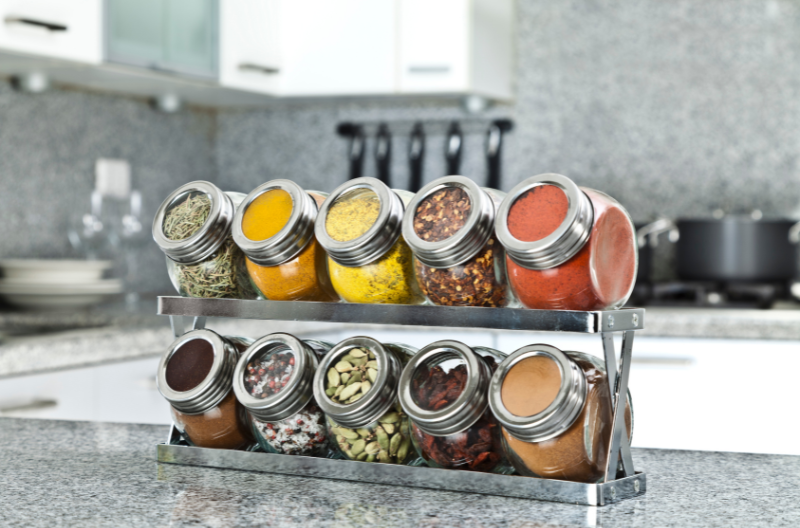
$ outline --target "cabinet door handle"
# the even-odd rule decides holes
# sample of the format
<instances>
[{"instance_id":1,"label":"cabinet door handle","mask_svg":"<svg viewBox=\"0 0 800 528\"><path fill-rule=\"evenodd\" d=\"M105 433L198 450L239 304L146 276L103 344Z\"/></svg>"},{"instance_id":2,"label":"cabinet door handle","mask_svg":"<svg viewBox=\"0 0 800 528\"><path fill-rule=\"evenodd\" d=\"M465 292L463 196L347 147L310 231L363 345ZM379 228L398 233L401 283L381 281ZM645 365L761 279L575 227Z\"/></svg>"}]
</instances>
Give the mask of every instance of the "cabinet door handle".
<instances>
[{"instance_id":1,"label":"cabinet door handle","mask_svg":"<svg viewBox=\"0 0 800 528\"><path fill-rule=\"evenodd\" d=\"M279 68L270 66L261 65L253 63L241 63L238 65L238 69L244 71L253 71L265 74L276 74L280 72Z\"/></svg>"},{"instance_id":2,"label":"cabinet door handle","mask_svg":"<svg viewBox=\"0 0 800 528\"><path fill-rule=\"evenodd\" d=\"M17 16L6 16L5 21L6 24L21 24L43 28L49 31L53 32L68 31L68 26L61 24Z\"/></svg>"},{"instance_id":3,"label":"cabinet door handle","mask_svg":"<svg viewBox=\"0 0 800 528\"><path fill-rule=\"evenodd\" d=\"M451 69L449 65L412 65L408 67L408 72L411 74L444 74L449 73Z\"/></svg>"}]
</instances>

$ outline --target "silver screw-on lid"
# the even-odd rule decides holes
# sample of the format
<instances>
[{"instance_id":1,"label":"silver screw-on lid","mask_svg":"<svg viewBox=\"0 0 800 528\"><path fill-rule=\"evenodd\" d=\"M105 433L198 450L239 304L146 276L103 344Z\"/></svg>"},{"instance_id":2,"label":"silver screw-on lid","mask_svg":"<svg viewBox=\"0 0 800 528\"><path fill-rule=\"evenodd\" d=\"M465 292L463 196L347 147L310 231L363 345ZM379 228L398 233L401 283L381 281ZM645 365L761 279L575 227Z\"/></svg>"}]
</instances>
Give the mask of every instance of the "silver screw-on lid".
<instances>
[{"instance_id":1,"label":"silver screw-on lid","mask_svg":"<svg viewBox=\"0 0 800 528\"><path fill-rule=\"evenodd\" d=\"M152 232L155 242L170 259L181 264L195 264L213 255L230 234L231 226L236 209L236 205L230 196L222 191L212 183L204 181L194 181L186 184L173 191L158 208L153 223ZM209 198L210 204L210 210L204 225L196 232L183 240L171 240L166 237L163 229L164 221L167 211L179 201L193 193L205 194Z\"/></svg>"},{"instance_id":2,"label":"silver screw-on lid","mask_svg":"<svg viewBox=\"0 0 800 528\"><path fill-rule=\"evenodd\" d=\"M373 262L385 254L395 243L401 234L404 205L400 197L381 181L370 177L363 177L350 180L336 188L328 197L320 208L315 227L315 233L317 240L335 262L347 267L357 267ZM326 229L327 216L330 209L345 194L359 189L364 189L375 193L380 203L380 211L374 223L363 235L348 241L338 241L329 236Z\"/></svg>"},{"instance_id":3,"label":"silver screw-on lid","mask_svg":"<svg viewBox=\"0 0 800 528\"><path fill-rule=\"evenodd\" d=\"M495 222L495 231L498 239L505 248L508 255L515 263L526 268L536 270L550 269L567 261L580 251L590 236L593 225L594 213L591 201L571 179L559 174L541 174L527 179L515 186L508 194L500 205ZM568 208L565 219L551 234L537 241L523 241L513 237L508 228L508 215L515 202L525 193L538 186L553 185L562 190L568 199Z\"/></svg>"},{"instance_id":4,"label":"silver screw-on lid","mask_svg":"<svg viewBox=\"0 0 800 528\"><path fill-rule=\"evenodd\" d=\"M274 333L255 341L241 356L233 372L233 389L237 399L249 412L262 421L275 422L290 417L303 409L313 398L313 382L318 363L315 352L310 346L294 336L284 333ZM251 395L245 386L245 381L247 366L254 358L284 351L291 352L295 363L286 385L278 392L265 398L257 398Z\"/></svg>"},{"instance_id":5,"label":"silver screw-on lid","mask_svg":"<svg viewBox=\"0 0 800 528\"><path fill-rule=\"evenodd\" d=\"M494 415L498 421L512 436L527 442L539 442L556 437L566 431L575 421L584 407L587 395L587 385L584 373L576 363L560 350L552 346L543 344L536 344L523 347L514 352L502 361L492 377L489 389L489 404ZM510 412L505 406L502 400L502 386L509 371L522 360L537 356L548 357L558 365L561 378L561 385L553 402L541 412L531 416L518 416Z\"/></svg>"},{"instance_id":6,"label":"silver screw-on lid","mask_svg":"<svg viewBox=\"0 0 800 528\"><path fill-rule=\"evenodd\" d=\"M168 348L162 357L157 372L157 387L164 398L177 410L185 414L200 414L208 411L220 403L231 390L231 377L239 355L237 348L232 342L212 331L203 329L191 331L176 339ZM174 391L167 383L166 378L167 366L172 357L182 346L191 341L198 339L204 340L211 345L214 356L211 368L201 383L188 391Z\"/></svg>"},{"instance_id":7,"label":"silver screw-on lid","mask_svg":"<svg viewBox=\"0 0 800 528\"><path fill-rule=\"evenodd\" d=\"M232 228L232 236L238 247L255 263L262 266L273 266L281 264L296 257L314 238L314 223L318 212L315 200L297 184L290 180L278 179L262 184L248 194L235 213ZM245 212L252 202L265 193L274 190L283 190L292 198L293 208L289 218L281 230L273 236L265 240L256 241L248 238L243 234L242 223Z\"/></svg>"},{"instance_id":8,"label":"silver screw-on lid","mask_svg":"<svg viewBox=\"0 0 800 528\"><path fill-rule=\"evenodd\" d=\"M479 252L493 235L495 214L494 203L484 190L469 178L454 175L440 178L426 185L415 195L406 208L402 224L402 235L419 261L428 266L436 268L448 268L465 263ZM434 242L424 240L415 232L414 223L417 208L423 200L448 187L461 189L466 193L471 205L469 215L463 227L451 236L443 240Z\"/></svg>"},{"instance_id":9,"label":"silver screw-on lid","mask_svg":"<svg viewBox=\"0 0 800 528\"><path fill-rule=\"evenodd\" d=\"M460 342L452 340L441 340L422 348L409 362L404 369L400 379L399 400L401 405L415 425L425 433L436 436L445 436L462 432L476 423L488 407L488 390L492 374L490 368L478 354L468 346ZM434 362L452 358L465 363L467 370L467 381L461 393L453 402L439 410L426 410L419 406L411 393L412 381L418 369Z\"/></svg>"},{"instance_id":10,"label":"silver screw-on lid","mask_svg":"<svg viewBox=\"0 0 800 528\"><path fill-rule=\"evenodd\" d=\"M348 338L342 341L329 351L320 363L314 379L314 396L318 405L324 413L339 424L349 428L364 427L377 420L392 408L397 396L397 387L401 372L401 364L397 357L379 342L369 337L360 336ZM378 364L378 372L376 380L362 398L351 404L341 404L333 402L325 393L325 387L328 371L354 348L363 348L373 353Z\"/></svg>"}]
</instances>

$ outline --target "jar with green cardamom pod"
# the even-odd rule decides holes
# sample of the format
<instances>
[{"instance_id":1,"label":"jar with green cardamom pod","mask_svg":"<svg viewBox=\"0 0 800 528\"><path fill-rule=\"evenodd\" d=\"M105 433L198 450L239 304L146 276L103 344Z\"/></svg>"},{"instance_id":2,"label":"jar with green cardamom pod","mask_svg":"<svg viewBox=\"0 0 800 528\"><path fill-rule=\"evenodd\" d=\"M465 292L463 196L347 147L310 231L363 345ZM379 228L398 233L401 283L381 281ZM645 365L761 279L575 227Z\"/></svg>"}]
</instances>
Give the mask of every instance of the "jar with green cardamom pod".
<instances>
[{"instance_id":1,"label":"jar with green cardamom pod","mask_svg":"<svg viewBox=\"0 0 800 528\"><path fill-rule=\"evenodd\" d=\"M369 337L353 337L344 340L331 349L321 362L314 379L314 395L320 407L327 417L329 433L342 456L349 460L395 464L407 464L417 459L408 428L408 418L397 400L398 383L403 367L416 351L412 346L396 344L383 344Z\"/></svg>"},{"instance_id":2,"label":"jar with green cardamom pod","mask_svg":"<svg viewBox=\"0 0 800 528\"><path fill-rule=\"evenodd\" d=\"M257 294L250 281L246 266L246 257L234 242L230 232L236 208L246 196L240 193L225 193L210 182L196 181L182 186L171 193L160 206L155 216L152 231L154 239L166 256L168 274L173 285L180 295L188 297L215 298L256 299Z\"/></svg>"}]
</instances>

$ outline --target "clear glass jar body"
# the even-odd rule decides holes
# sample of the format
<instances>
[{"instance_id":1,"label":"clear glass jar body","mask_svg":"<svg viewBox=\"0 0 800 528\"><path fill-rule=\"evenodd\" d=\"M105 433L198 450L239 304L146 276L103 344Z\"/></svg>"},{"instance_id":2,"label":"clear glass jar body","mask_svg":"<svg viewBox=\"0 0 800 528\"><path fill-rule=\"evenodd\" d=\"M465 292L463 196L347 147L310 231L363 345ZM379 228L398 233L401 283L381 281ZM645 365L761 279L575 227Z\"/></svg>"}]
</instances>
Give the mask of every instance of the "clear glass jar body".
<instances>
[{"instance_id":1,"label":"clear glass jar body","mask_svg":"<svg viewBox=\"0 0 800 528\"><path fill-rule=\"evenodd\" d=\"M167 268L170 279L177 292L185 297L246 299L256 299L258 295L249 278L245 256L229 237L222 246L211 256L196 264L180 264L166 257Z\"/></svg>"},{"instance_id":2,"label":"clear glass jar body","mask_svg":"<svg viewBox=\"0 0 800 528\"><path fill-rule=\"evenodd\" d=\"M583 248L569 260L558 266L544 270L531 270L517 264L507 256L508 278L516 296L525 307L533 309L588 310L616 309L624 305L631 293L636 279L638 256L635 228L627 212L616 200L601 192L586 188L580 188L592 202L594 216L592 231Z\"/></svg>"},{"instance_id":3,"label":"clear glass jar body","mask_svg":"<svg viewBox=\"0 0 800 528\"><path fill-rule=\"evenodd\" d=\"M488 407L479 420L467 429L461 432L445 436L437 436L426 433L410 420L410 432L415 449L430 467L510 474L515 470L506 459L502 443L501 428ZM451 401L456 398L461 391L453 394L452 389L458 386L455 371L458 367L451 365L452 369L430 387L424 387L433 400L428 401L431 410L438 409L437 397L441 402ZM472 348L487 364L493 374L497 366L506 356L503 352L483 347ZM437 368L448 368L447 364L452 359L445 357L427 364L430 374ZM430 377L426 379L415 377L412 383L412 394L419 395L419 384L432 381ZM417 404L422 403L417 395Z\"/></svg>"},{"instance_id":4,"label":"clear glass jar body","mask_svg":"<svg viewBox=\"0 0 800 528\"><path fill-rule=\"evenodd\" d=\"M294 415L276 422L268 422L262 421L252 415L249 415L254 435L260 446L266 452L291 455L316 456L329 456L331 449L329 443L329 436L324 414L313 399L306 407Z\"/></svg>"},{"instance_id":5,"label":"clear glass jar body","mask_svg":"<svg viewBox=\"0 0 800 528\"><path fill-rule=\"evenodd\" d=\"M425 298L420 289L415 276L413 254L401 236L390 250L378 259L368 264L356 267L345 267L328 258L328 269L332 285L339 297L346 302L373 304L421 304L425 302Z\"/></svg>"},{"instance_id":6,"label":"clear glass jar body","mask_svg":"<svg viewBox=\"0 0 800 528\"><path fill-rule=\"evenodd\" d=\"M277 266L261 266L246 258L247 271L254 287L268 300L285 301L310 301L331 302L340 300L331 283L327 268L327 256L324 250L316 240L312 240L300 254L294 258Z\"/></svg>"},{"instance_id":7,"label":"clear glass jar body","mask_svg":"<svg viewBox=\"0 0 800 528\"><path fill-rule=\"evenodd\" d=\"M358 428L345 428L336 423L332 418L328 417L327 421L329 434L335 440L338 451L342 457L350 460L396 464L407 464L416 458L409 432L409 424L407 415L403 411L399 404L395 402L392 408L377 420Z\"/></svg>"},{"instance_id":8,"label":"clear glass jar body","mask_svg":"<svg viewBox=\"0 0 800 528\"><path fill-rule=\"evenodd\" d=\"M572 425L563 433L551 439L540 442L526 442L511 436L507 430L502 429L503 445L509 460L520 474L527 476L591 483L603 480L613 419L613 412L607 375L603 363L596 357L584 353L564 351L583 371L587 382L587 395L584 408ZM629 392L625 416L626 429L631 438L633 428L633 409Z\"/></svg>"},{"instance_id":9,"label":"clear glass jar body","mask_svg":"<svg viewBox=\"0 0 800 528\"><path fill-rule=\"evenodd\" d=\"M232 389L218 404L208 411L198 414L185 414L171 407L173 422L175 426L187 442L194 446L208 448L241 450L253 445L254 441L250 428L248 417L245 408L237 401Z\"/></svg>"}]
</instances>

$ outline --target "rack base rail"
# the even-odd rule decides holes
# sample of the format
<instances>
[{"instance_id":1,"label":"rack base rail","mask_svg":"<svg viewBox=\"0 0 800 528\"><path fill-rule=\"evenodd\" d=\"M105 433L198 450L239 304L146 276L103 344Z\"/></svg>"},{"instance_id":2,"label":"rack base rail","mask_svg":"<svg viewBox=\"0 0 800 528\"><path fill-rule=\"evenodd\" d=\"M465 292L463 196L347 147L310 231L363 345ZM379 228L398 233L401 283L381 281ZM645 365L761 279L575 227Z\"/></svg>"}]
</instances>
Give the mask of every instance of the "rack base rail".
<instances>
[{"instance_id":1,"label":"rack base rail","mask_svg":"<svg viewBox=\"0 0 800 528\"><path fill-rule=\"evenodd\" d=\"M467 327L510 330L591 333L601 335L613 406L613 422L604 479L598 483L583 483L518 476L327 459L256 452L222 450L192 447L182 442L178 431L172 427L168 441L157 446L157 461L166 463L276 473L291 475L484 494L595 506L600 506L642 495L646 492L646 474L635 471L624 421L624 398L618 397L627 393L631 364L634 332L643 328L645 311L638 308L603 311L562 311L492 308L388 305L364 305L340 303L259 301L170 297L159 297L158 314L169 316L173 332L177 338L185 332L185 317L191 317L191 329L205 328L206 317L218 317L286 321L405 325L437 327ZM622 333L622 347L618 358L613 339L616 332Z\"/></svg>"}]
</instances>

